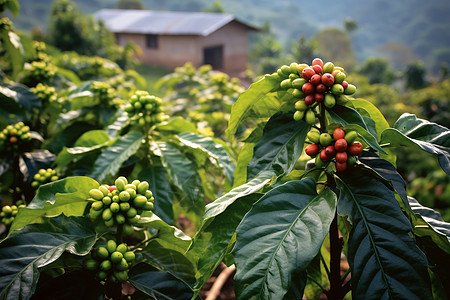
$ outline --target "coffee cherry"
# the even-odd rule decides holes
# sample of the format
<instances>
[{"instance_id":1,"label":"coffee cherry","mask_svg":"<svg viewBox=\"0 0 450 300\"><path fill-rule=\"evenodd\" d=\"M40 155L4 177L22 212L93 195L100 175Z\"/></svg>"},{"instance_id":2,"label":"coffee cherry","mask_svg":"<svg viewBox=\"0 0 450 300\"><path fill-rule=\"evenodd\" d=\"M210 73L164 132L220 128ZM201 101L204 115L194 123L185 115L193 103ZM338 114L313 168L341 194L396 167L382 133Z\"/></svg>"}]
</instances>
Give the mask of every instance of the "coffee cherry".
<instances>
[{"instance_id":1,"label":"coffee cherry","mask_svg":"<svg viewBox=\"0 0 450 300\"><path fill-rule=\"evenodd\" d=\"M346 78L346 77L345 73L341 72L339 72L334 76L335 78L335 83L341 84Z\"/></svg>"},{"instance_id":2,"label":"coffee cherry","mask_svg":"<svg viewBox=\"0 0 450 300\"><path fill-rule=\"evenodd\" d=\"M292 63L291 63L289 67L290 69L290 73L292 74L296 74L298 71L298 64L294 62Z\"/></svg>"},{"instance_id":3,"label":"coffee cherry","mask_svg":"<svg viewBox=\"0 0 450 300\"><path fill-rule=\"evenodd\" d=\"M304 102L306 101L300 100L295 103L295 109L301 111L305 111L308 107L308 105Z\"/></svg>"},{"instance_id":4,"label":"coffee cherry","mask_svg":"<svg viewBox=\"0 0 450 300\"><path fill-rule=\"evenodd\" d=\"M136 188L137 193L141 194L145 194L146 190L148 190L149 186L149 183L147 181L144 181L140 182L137 186L137 190Z\"/></svg>"},{"instance_id":5,"label":"coffee cherry","mask_svg":"<svg viewBox=\"0 0 450 300\"><path fill-rule=\"evenodd\" d=\"M326 133L322 133L320 136L320 144L324 147L325 147L331 144L332 140L333 140L330 134Z\"/></svg>"},{"instance_id":6,"label":"coffee cherry","mask_svg":"<svg viewBox=\"0 0 450 300\"><path fill-rule=\"evenodd\" d=\"M325 148L325 154L326 154L329 159L330 157L330 159L335 157L336 153L335 147L331 145L330 145Z\"/></svg>"},{"instance_id":7,"label":"coffee cherry","mask_svg":"<svg viewBox=\"0 0 450 300\"><path fill-rule=\"evenodd\" d=\"M315 100L314 95L310 94L306 96L304 102L305 104L309 106L313 104L314 104Z\"/></svg>"},{"instance_id":8,"label":"coffee cherry","mask_svg":"<svg viewBox=\"0 0 450 300\"><path fill-rule=\"evenodd\" d=\"M312 125L316 123L315 115L314 111L310 110L307 110L305 116L305 120L307 124Z\"/></svg>"},{"instance_id":9,"label":"coffee cherry","mask_svg":"<svg viewBox=\"0 0 450 300\"><path fill-rule=\"evenodd\" d=\"M347 161L348 160L348 156L346 152L337 152L335 158L336 156L336 161L342 163Z\"/></svg>"},{"instance_id":10,"label":"coffee cherry","mask_svg":"<svg viewBox=\"0 0 450 300\"><path fill-rule=\"evenodd\" d=\"M322 94L326 92L326 87L323 83L319 83L315 88L315 91L318 93L322 93Z\"/></svg>"},{"instance_id":11,"label":"coffee cherry","mask_svg":"<svg viewBox=\"0 0 450 300\"><path fill-rule=\"evenodd\" d=\"M345 136L345 132L344 130L340 128L336 128L333 133L333 137L336 141L340 139L343 139Z\"/></svg>"},{"instance_id":12,"label":"coffee cherry","mask_svg":"<svg viewBox=\"0 0 450 300\"><path fill-rule=\"evenodd\" d=\"M295 98L300 99L302 99L305 95L305 94L302 90L296 89L295 88L292 92L292 94Z\"/></svg>"},{"instance_id":13,"label":"coffee cherry","mask_svg":"<svg viewBox=\"0 0 450 300\"><path fill-rule=\"evenodd\" d=\"M343 86L344 90L347 89L348 85L348 82L346 81L344 81L340 84ZM344 92L345 94L345 91Z\"/></svg>"},{"instance_id":14,"label":"coffee cherry","mask_svg":"<svg viewBox=\"0 0 450 300\"><path fill-rule=\"evenodd\" d=\"M313 59L311 66L312 64L312 66L319 65L321 67L325 66L324 65L322 59L318 58L314 58L316 59Z\"/></svg>"},{"instance_id":15,"label":"coffee cherry","mask_svg":"<svg viewBox=\"0 0 450 300\"><path fill-rule=\"evenodd\" d=\"M324 99L324 94L320 93L315 93L314 96L314 100L317 102L322 102Z\"/></svg>"},{"instance_id":16,"label":"coffee cherry","mask_svg":"<svg viewBox=\"0 0 450 300\"><path fill-rule=\"evenodd\" d=\"M94 198L96 200L102 200L102 199L104 196L102 192L98 189L91 189L89 192L90 197Z\"/></svg>"},{"instance_id":17,"label":"coffee cherry","mask_svg":"<svg viewBox=\"0 0 450 300\"><path fill-rule=\"evenodd\" d=\"M303 69L301 75L302 73L302 76L305 80L309 81L314 74L316 74L315 70L314 69L310 67L307 67Z\"/></svg>"},{"instance_id":18,"label":"coffee cherry","mask_svg":"<svg viewBox=\"0 0 450 300\"><path fill-rule=\"evenodd\" d=\"M289 78L284 80L280 83L280 87L283 89L287 89L292 88L292 83L290 79Z\"/></svg>"},{"instance_id":19,"label":"coffee cherry","mask_svg":"<svg viewBox=\"0 0 450 300\"><path fill-rule=\"evenodd\" d=\"M354 85L350 84L348 84L348 87L344 90L344 94L347 95L353 95L356 91L356 87Z\"/></svg>"},{"instance_id":20,"label":"coffee cherry","mask_svg":"<svg viewBox=\"0 0 450 300\"><path fill-rule=\"evenodd\" d=\"M324 64L323 67L323 72L326 73L330 73L330 75L333 71L334 69L334 64L332 62L328 62Z\"/></svg>"},{"instance_id":21,"label":"coffee cherry","mask_svg":"<svg viewBox=\"0 0 450 300\"><path fill-rule=\"evenodd\" d=\"M337 83L335 85L334 83L332 87L331 88L331 92L336 95L340 95L344 93L344 89L343 86Z\"/></svg>"},{"instance_id":22,"label":"coffee cherry","mask_svg":"<svg viewBox=\"0 0 450 300\"><path fill-rule=\"evenodd\" d=\"M336 151L341 152L343 152L347 150L348 145L346 140L341 138L336 141L334 146L335 146Z\"/></svg>"},{"instance_id":23,"label":"coffee cherry","mask_svg":"<svg viewBox=\"0 0 450 300\"><path fill-rule=\"evenodd\" d=\"M321 80L324 85L328 87L332 86L334 83L334 77L333 75L329 73L326 73L322 75Z\"/></svg>"},{"instance_id":24,"label":"coffee cherry","mask_svg":"<svg viewBox=\"0 0 450 300\"><path fill-rule=\"evenodd\" d=\"M363 147L361 143L356 141L356 142L351 143L349 147L348 146L348 151L347 151L350 155L357 156L363 151Z\"/></svg>"},{"instance_id":25,"label":"coffee cherry","mask_svg":"<svg viewBox=\"0 0 450 300\"><path fill-rule=\"evenodd\" d=\"M357 136L357 132L353 131L351 131L347 133L346 134L344 138L347 142L348 144L352 144L356 139L358 135Z\"/></svg>"},{"instance_id":26,"label":"coffee cherry","mask_svg":"<svg viewBox=\"0 0 450 300\"><path fill-rule=\"evenodd\" d=\"M312 130L308 132L307 137L312 143L316 144L320 142L320 132L317 130Z\"/></svg>"},{"instance_id":27,"label":"coffee cherry","mask_svg":"<svg viewBox=\"0 0 450 300\"><path fill-rule=\"evenodd\" d=\"M315 74L311 77L310 82L310 83L314 85L318 85L321 81L321 76L319 74Z\"/></svg>"},{"instance_id":28,"label":"coffee cherry","mask_svg":"<svg viewBox=\"0 0 450 300\"><path fill-rule=\"evenodd\" d=\"M317 74L323 73L321 72L323 71L322 66L318 65L313 65L312 68L316 73Z\"/></svg>"},{"instance_id":29,"label":"coffee cherry","mask_svg":"<svg viewBox=\"0 0 450 300\"><path fill-rule=\"evenodd\" d=\"M324 162L330 161L329 160L329 158L326 154L326 152L324 148L322 151L321 149L320 155L320 159Z\"/></svg>"},{"instance_id":30,"label":"coffee cherry","mask_svg":"<svg viewBox=\"0 0 450 300\"><path fill-rule=\"evenodd\" d=\"M298 78L292 81L292 87L294 88L301 89L303 85L307 82L304 78Z\"/></svg>"},{"instance_id":31,"label":"coffee cherry","mask_svg":"<svg viewBox=\"0 0 450 300\"><path fill-rule=\"evenodd\" d=\"M305 114L305 112L304 111L300 111L298 110L294 113L293 118L295 121L299 121L302 120Z\"/></svg>"},{"instance_id":32,"label":"coffee cherry","mask_svg":"<svg viewBox=\"0 0 450 300\"><path fill-rule=\"evenodd\" d=\"M315 159L315 165L318 167L323 167L325 165L320 156L321 155L317 155Z\"/></svg>"},{"instance_id":33,"label":"coffee cherry","mask_svg":"<svg viewBox=\"0 0 450 300\"><path fill-rule=\"evenodd\" d=\"M324 105L328 108L333 108L335 106L336 102L335 97L331 94L327 94L329 93L325 94L323 104L324 102Z\"/></svg>"},{"instance_id":34,"label":"coffee cherry","mask_svg":"<svg viewBox=\"0 0 450 300\"><path fill-rule=\"evenodd\" d=\"M337 162L335 163L336 169L337 171L342 172L346 170L347 168L347 164L346 162L340 163L342 162Z\"/></svg>"},{"instance_id":35,"label":"coffee cherry","mask_svg":"<svg viewBox=\"0 0 450 300\"><path fill-rule=\"evenodd\" d=\"M97 251L97 256L101 259L105 259L109 257L109 253L107 249L104 247L99 247Z\"/></svg>"},{"instance_id":36,"label":"coffee cherry","mask_svg":"<svg viewBox=\"0 0 450 300\"><path fill-rule=\"evenodd\" d=\"M314 85L308 82L306 83L302 86L302 91L306 94L310 94L314 93L315 90Z\"/></svg>"},{"instance_id":37,"label":"coffee cherry","mask_svg":"<svg viewBox=\"0 0 450 300\"><path fill-rule=\"evenodd\" d=\"M298 74L302 74L302 72L305 68L309 67L307 64L303 63L298 65L298 71L297 69Z\"/></svg>"},{"instance_id":38,"label":"coffee cherry","mask_svg":"<svg viewBox=\"0 0 450 300\"><path fill-rule=\"evenodd\" d=\"M121 252L115 251L111 254L110 258L112 263L116 264L121 262L122 258L123 258L123 254Z\"/></svg>"},{"instance_id":39,"label":"coffee cherry","mask_svg":"<svg viewBox=\"0 0 450 300\"><path fill-rule=\"evenodd\" d=\"M357 160L355 156L350 156L352 155L348 156L347 161L347 166L353 166L355 164Z\"/></svg>"},{"instance_id":40,"label":"coffee cherry","mask_svg":"<svg viewBox=\"0 0 450 300\"><path fill-rule=\"evenodd\" d=\"M312 157L316 156L319 152L320 150L319 145L315 144L309 144L305 149L305 153L311 157Z\"/></svg>"}]
</instances>

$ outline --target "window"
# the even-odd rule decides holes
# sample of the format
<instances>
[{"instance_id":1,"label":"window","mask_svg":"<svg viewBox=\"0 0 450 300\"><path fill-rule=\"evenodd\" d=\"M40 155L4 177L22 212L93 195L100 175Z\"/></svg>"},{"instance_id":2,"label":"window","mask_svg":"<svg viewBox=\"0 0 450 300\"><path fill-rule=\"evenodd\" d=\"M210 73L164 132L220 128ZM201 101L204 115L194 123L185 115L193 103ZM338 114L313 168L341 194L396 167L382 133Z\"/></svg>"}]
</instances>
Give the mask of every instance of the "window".
<instances>
[{"instance_id":1,"label":"window","mask_svg":"<svg viewBox=\"0 0 450 300\"><path fill-rule=\"evenodd\" d=\"M158 48L158 36L156 35L151 34L147 34L146 37L146 47L149 48L154 49Z\"/></svg>"},{"instance_id":2,"label":"window","mask_svg":"<svg viewBox=\"0 0 450 300\"><path fill-rule=\"evenodd\" d=\"M219 69L223 67L223 46L217 46L213 47L210 47L204 48L203 53L203 60L204 64L208 64L212 66L213 69Z\"/></svg>"}]
</instances>

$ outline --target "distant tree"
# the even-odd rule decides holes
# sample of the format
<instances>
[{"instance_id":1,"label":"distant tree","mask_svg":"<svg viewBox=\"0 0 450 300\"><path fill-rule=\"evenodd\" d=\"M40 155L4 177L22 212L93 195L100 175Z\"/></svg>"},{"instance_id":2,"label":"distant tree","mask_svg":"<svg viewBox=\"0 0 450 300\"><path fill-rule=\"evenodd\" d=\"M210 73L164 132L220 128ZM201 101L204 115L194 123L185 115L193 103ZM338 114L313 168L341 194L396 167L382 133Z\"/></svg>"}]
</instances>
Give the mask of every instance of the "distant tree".
<instances>
[{"instance_id":1,"label":"distant tree","mask_svg":"<svg viewBox=\"0 0 450 300\"><path fill-rule=\"evenodd\" d=\"M292 43L292 45L290 48L290 53L288 53L292 56L292 60L294 61L303 63L303 62L307 63L311 63L313 59L317 56L316 50L317 46L316 41L312 39L309 42L305 36L306 35L301 35L298 40L298 41Z\"/></svg>"},{"instance_id":2,"label":"distant tree","mask_svg":"<svg viewBox=\"0 0 450 300\"><path fill-rule=\"evenodd\" d=\"M391 41L382 46L377 49L381 52L384 52L389 59L392 67L398 69L403 69L416 60L412 52L411 47L402 43L396 42Z\"/></svg>"},{"instance_id":3,"label":"distant tree","mask_svg":"<svg viewBox=\"0 0 450 300\"><path fill-rule=\"evenodd\" d=\"M405 84L407 88L412 89L421 89L427 86L428 84L425 77L426 73L426 69L424 65L421 61L415 61L407 66L405 73Z\"/></svg>"},{"instance_id":4,"label":"distant tree","mask_svg":"<svg viewBox=\"0 0 450 300\"><path fill-rule=\"evenodd\" d=\"M317 42L317 50L318 54L322 59L335 62L340 65L349 70L353 67L356 61L353 51L351 39L347 33L338 28L327 28L318 32L314 37Z\"/></svg>"},{"instance_id":5,"label":"distant tree","mask_svg":"<svg viewBox=\"0 0 450 300\"><path fill-rule=\"evenodd\" d=\"M344 27L346 32L350 34L357 30L358 29L358 25L355 19L348 17L344 20Z\"/></svg>"},{"instance_id":6,"label":"distant tree","mask_svg":"<svg viewBox=\"0 0 450 300\"><path fill-rule=\"evenodd\" d=\"M383 83L390 84L398 77L393 69L389 67L389 63L386 59L374 57L366 60L358 71L364 75L368 78L370 84Z\"/></svg>"},{"instance_id":7,"label":"distant tree","mask_svg":"<svg viewBox=\"0 0 450 300\"><path fill-rule=\"evenodd\" d=\"M433 72L435 73L439 72L443 65L450 65L450 47L440 47L433 50L431 56L431 62L432 60L431 67Z\"/></svg>"},{"instance_id":8,"label":"distant tree","mask_svg":"<svg viewBox=\"0 0 450 300\"><path fill-rule=\"evenodd\" d=\"M119 9L127 9L144 10L145 8L145 7L142 1L143 0L119 0L119 1L116 7Z\"/></svg>"},{"instance_id":9,"label":"distant tree","mask_svg":"<svg viewBox=\"0 0 450 300\"><path fill-rule=\"evenodd\" d=\"M211 4L212 5L208 7L204 9L203 8L203 12L220 13L225 13L225 10L221 1L217 0L216 0Z\"/></svg>"}]
</instances>

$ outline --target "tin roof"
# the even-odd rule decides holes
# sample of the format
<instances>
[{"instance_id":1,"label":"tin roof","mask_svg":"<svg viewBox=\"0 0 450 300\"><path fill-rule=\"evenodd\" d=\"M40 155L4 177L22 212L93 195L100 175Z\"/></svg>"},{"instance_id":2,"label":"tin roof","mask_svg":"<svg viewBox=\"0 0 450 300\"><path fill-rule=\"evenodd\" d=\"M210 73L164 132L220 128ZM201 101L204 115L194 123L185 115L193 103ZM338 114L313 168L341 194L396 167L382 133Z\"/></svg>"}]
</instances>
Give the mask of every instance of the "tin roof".
<instances>
[{"instance_id":1,"label":"tin roof","mask_svg":"<svg viewBox=\"0 0 450 300\"><path fill-rule=\"evenodd\" d=\"M102 20L107 28L114 33L121 32L151 34L184 35L196 35L207 36L230 22L236 22L246 27L250 30L257 30L256 28L239 21L229 14L214 13L194 12L155 11L145 10L131 10L109 9L103 9L95 13L94 17L99 20Z\"/></svg>"}]
</instances>

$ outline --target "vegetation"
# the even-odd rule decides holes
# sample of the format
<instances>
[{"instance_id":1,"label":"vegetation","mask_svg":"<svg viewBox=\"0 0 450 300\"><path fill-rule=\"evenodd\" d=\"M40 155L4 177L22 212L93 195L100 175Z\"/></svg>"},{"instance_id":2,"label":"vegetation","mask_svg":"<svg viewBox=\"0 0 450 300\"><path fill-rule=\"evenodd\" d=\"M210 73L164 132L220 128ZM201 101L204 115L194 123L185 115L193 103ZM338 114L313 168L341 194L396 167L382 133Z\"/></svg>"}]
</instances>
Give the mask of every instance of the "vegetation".
<instances>
[{"instance_id":1,"label":"vegetation","mask_svg":"<svg viewBox=\"0 0 450 300\"><path fill-rule=\"evenodd\" d=\"M351 55L338 54L347 69L329 59L314 58L328 42L331 32L338 32L339 50L352 48L348 34L356 34L354 24L348 23L347 33L338 29L324 29L313 39L304 38L285 55L264 45L263 38L275 39L270 31L256 44L261 55L276 53L276 60L259 60L266 70L278 60L298 62L281 63L257 79L245 91L239 80L206 66L196 67L188 63L150 83L136 71L118 63L117 48L110 44L103 53L84 55L91 48L85 35L84 49L69 52L22 35L6 16L0 20L0 201L0 299L92 298L129 299L198 299L201 289L219 264L236 265L235 285L236 299L381 299L444 299L449 297L450 227L450 133L448 121L449 78L427 79L424 66L416 62L403 72L381 59L369 60L359 68ZM68 28L76 31L76 9L61 15L56 8L57 22L70 20ZM0 9L19 14L18 1L1 1ZM54 6L65 8L72 3L62 0Z\"/></svg>"}]
</instances>

